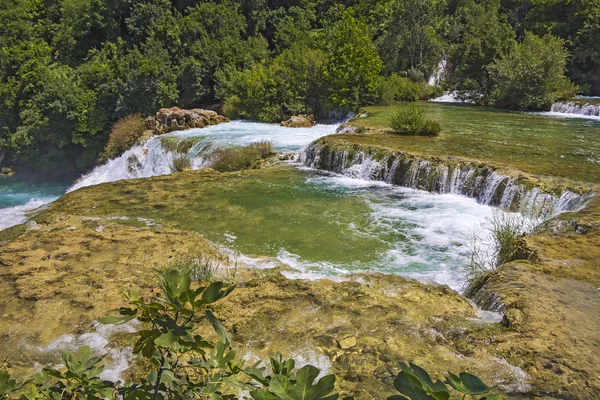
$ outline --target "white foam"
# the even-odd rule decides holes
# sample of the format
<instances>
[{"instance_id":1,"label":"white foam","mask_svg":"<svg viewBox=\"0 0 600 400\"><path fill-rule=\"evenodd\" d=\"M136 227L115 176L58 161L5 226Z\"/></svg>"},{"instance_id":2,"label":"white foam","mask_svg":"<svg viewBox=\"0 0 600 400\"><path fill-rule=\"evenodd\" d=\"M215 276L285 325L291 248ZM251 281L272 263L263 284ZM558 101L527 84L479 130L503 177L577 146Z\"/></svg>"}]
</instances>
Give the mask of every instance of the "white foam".
<instances>
[{"instance_id":1,"label":"white foam","mask_svg":"<svg viewBox=\"0 0 600 400\"><path fill-rule=\"evenodd\" d=\"M56 353L64 351L75 351L80 347L85 346L89 346L96 355L107 355L103 362L105 368L100 375L101 379L109 380L115 382L121 380L121 375L129 368L134 356L131 348L114 348L109 346L111 337L119 333L133 333L137 331L138 320L133 320L127 323L118 325L104 325L96 323L93 331L79 335L73 334L62 335L47 346L43 347L37 347L36 350L45 353Z\"/></svg>"},{"instance_id":2,"label":"white foam","mask_svg":"<svg viewBox=\"0 0 600 400\"><path fill-rule=\"evenodd\" d=\"M469 104L473 103L472 101L459 98L459 94L457 90L452 92L446 92L441 96L430 100L431 102L446 103L462 103Z\"/></svg>"},{"instance_id":3,"label":"white foam","mask_svg":"<svg viewBox=\"0 0 600 400\"><path fill-rule=\"evenodd\" d=\"M584 115L585 114L569 113L555 112L549 111L551 112L539 112L531 113L529 114L537 115L553 117L564 118L586 119L589 120L600 121L600 116Z\"/></svg>"},{"instance_id":4,"label":"white foam","mask_svg":"<svg viewBox=\"0 0 600 400\"><path fill-rule=\"evenodd\" d=\"M10 207L0 209L0 231L9 227L21 224L27 221L27 214L36 210L46 205L57 198L51 197L53 198L36 198L29 200L26 204Z\"/></svg>"},{"instance_id":5,"label":"white foam","mask_svg":"<svg viewBox=\"0 0 600 400\"><path fill-rule=\"evenodd\" d=\"M311 128L289 128L278 125L244 121L235 121L199 129L193 129L172 132L168 134L152 138L141 144L134 146L119 157L97 167L80 177L68 191L73 191L83 187L122 180L165 175L172 173L171 167L176 153L165 150L162 146L160 137L176 137L181 139L194 138L200 138L199 144L188 151L187 156L190 160L193 169L200 169L206 165L213 149L231 146L242 146L261 141L270 141L273 145L275 150L280 152L295 151L317 139L323 136L335 133L338 125L317 125Z\"/></svg>"}]
</instances>

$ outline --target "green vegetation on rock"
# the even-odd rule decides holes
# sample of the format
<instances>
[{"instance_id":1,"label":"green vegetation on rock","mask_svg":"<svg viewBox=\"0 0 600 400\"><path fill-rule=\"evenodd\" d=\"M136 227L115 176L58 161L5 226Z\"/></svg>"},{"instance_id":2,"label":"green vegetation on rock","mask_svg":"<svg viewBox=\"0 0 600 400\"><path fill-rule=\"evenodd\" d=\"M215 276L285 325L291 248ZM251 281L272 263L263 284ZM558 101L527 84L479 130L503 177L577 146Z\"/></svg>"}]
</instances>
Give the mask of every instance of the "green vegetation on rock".
<instances>
[{"instance_id":1,"label":"green vegetation on rock","mask_svg":"<svg viewBox=\"0 0 600 400\"><path fill-rule=\"evenodd\" d=\"M395 133L412 136L435 136L439 134L441 127L439 123L425 118L423 109L415 106L409 106L398 110L391 118L391 127Z\"/></svg>"},{"instance_id":2,"label":"green vegetation on rock","mask_svg":"<svg viewBox=\"0 0 600 400\"><path fill-rule=\"evenodd\" d=\"M99 158L100 163L116 158L139 141L146 129L144 121L141 115L136 114L122 118L114 124L109 135L108 142L103 152Z\"/></svg>"}]
</instances>

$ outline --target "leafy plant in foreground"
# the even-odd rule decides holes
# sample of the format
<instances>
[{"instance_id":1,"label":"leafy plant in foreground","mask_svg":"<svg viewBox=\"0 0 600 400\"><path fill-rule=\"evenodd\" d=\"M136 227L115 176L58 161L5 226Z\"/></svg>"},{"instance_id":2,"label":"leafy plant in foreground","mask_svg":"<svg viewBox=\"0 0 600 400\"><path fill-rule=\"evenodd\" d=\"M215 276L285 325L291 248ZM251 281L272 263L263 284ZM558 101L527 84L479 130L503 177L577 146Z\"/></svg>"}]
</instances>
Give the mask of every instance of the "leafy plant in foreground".
<instances>
[{"instance_id":1,"label":"leafy plant in foreground","mask_svg":"<svg viewBox=\"0 0 600 400\"><path fill-rule=\"evenodd\" d=\"M499 395L491 393L495 388L487 386L480 378L466 372L461 372L458 376L449 371L446 380L446 384L439 380L433 381L427 372L422 368L412 363L409 364L401 363L400 366L402 370L395 379L394 384L396 390L401 394L389 397L388 400L403 400L407 399L416 400L448 400L454 392L462 395L463 400L467 395L474 397L483 395L479 400L502 400ZM447 383L451 389L446 385Z\"/></svg>"},{"instance_id":2,"label":"leafy plant in foreground","mask_svg":"<svg viewBox=\"0 0 600 400\"><path fill-rule=\"evenodd\" d=\"M329 375L317 380L320 370L313 366L308 365L296 370L294 360L284 360L280 354L271 359L272 375L265 375L266 368L257 363L248 367L244 361L237 360L225 328L207 307L230 293L234 287L219 282L192 288L192 276L189 270L170 269L160 275L160 294L145 300L137 291L124 292L132 307L122 307L118 316L101 317L100 322L106 324L121 324L136 319L145 324L134 346L134 352L144 357L151 364L151 369L146 377L135 382L113 382L102 380L100 375L104 368L101 364L102 358L93 355L89 347L83 347L74 353L64 352L63 357L64 368L60 370L48 367L28 381L19 382L11 378L7 371L0 371L0 399L113 399L134 400L191 399L232 400L240 399L335 400L339 395L334 394L335 376ZM197 334L199 324L206 321L210 323L218 338L218 342L213 342Z\"/></svg>"}]
</instances>

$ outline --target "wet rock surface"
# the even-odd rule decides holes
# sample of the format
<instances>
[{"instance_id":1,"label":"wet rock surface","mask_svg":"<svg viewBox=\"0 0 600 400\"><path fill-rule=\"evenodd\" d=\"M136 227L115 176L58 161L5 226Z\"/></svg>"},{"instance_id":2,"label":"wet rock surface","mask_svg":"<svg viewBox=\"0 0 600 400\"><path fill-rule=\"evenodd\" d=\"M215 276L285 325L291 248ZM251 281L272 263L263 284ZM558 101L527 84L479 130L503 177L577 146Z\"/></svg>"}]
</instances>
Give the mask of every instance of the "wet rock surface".
<instances>
[{"instance_id":1,"label":"wet rock surface","mask_svg":"<svg viewBox=\"0 0 600 400\"><path fill-rule=\"evenodd\" d=\"M281 122L281 126L293 128L309 128L315 125L316 123L313 115L309 114L299 114L291 117L287 120Z\"/></svg>"},{"instance_id":2,"label":"wet rock surface","mask_svg":"<svg viewBox=\"0 0 600 400\"><path fill-rule=\"evenodd\" d=\"M181 109L176 106L171 108L161 108L154 117L150 116L145 120L147 129L155 132L161 134L173 131L194 128L203 128L210 125L216 125L223 122L229 122L229 119L211 110L199 109Z\"/></svg>"}]
</instances>

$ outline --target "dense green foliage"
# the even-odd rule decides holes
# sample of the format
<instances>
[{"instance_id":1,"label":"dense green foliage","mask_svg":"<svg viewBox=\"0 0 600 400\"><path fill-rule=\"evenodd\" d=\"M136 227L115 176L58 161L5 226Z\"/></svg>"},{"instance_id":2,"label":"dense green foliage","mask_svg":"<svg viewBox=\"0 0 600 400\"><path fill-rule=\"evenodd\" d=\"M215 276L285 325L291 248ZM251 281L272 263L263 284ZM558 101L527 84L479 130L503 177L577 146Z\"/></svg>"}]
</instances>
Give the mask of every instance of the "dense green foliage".
<instances>
[{"instance_id":1,"label":"dense green foliage","mask_svg":"<svg viewBox=\"0 0 600 400\"><path fill-rule=\"evenodd\" d=\"M459 90L467 97L505 107L530 109L543 107L565 89L555 78L543 83L535 76L524 101L508 104L505 100L532 74L509 75L510 64L521 58L548 60L557 54L554 70L562 71L566 64L568 76L586 93L600 94L600 0L360 0L217 0L198 2L178 0L123 1L105 0L0 0L0 148L3 164L45 172L80 171L93 165L106 145L112 124L130 114L149 115L164 107L219 107L231 116L277 122L299 113L313 114L318 118L338 117L362 104L414 99L417 85L399 90L380 86L399 83L393 73L423 85L441 59L447 59L446 88ZM423 90L418 98L436 94L430 90ZM541 61L533 71L550 71L541 67ZM531 34L544 37L543 42L536 41ZM554 43L546 53L543 49L547 43ZM570 51L567 59L563 47ZM561 43L548 34L562 39Z\"/></svg>"},{"instance_id":2,"label":"dense green foliage","mask_svg":"<svg viewBox=\"0 0 600 400\"><path fill-rule=\"evenodd\" d=\"M575 93L575 88L564 74L565 66L568 55L561 39L553 36L548 36L541 38L531 34L527 34L523 42L516 45L514 50L496 61L491 65L490 70L494 88L489 97L492 104L504 108L523 110L536 110L548 108L558 99L572 97Z\"/></svg>"},{"instance_id":3,"label":"dense green foliage","mask_svg":"<svg viewBox=\"0 0 600 400\"><path fill-rule=\"evenodd\" d=\"M425 118L424 110L420 107L414 106L410 106L399 109L391 118L391 127L395 133L406 135L429 136L435 136L439 134L441 127L437 121L429 120Z\"/></svg>"},{"instance_id":4,"label":"dense green foliage","mask_svg":"<svg viewBox=\"0 0 600 400\"><path fill-rule=\"evenodd\" d=\"M251 365L237 357L225 328L210 310L210 305L227 296L235 287L218 281L211 283L204 281L194 283L194 271L198 265L189 267L190 260L184 260L182 264L173 265L160 273L160 292L146 299L136 291L123 292L131 307L121 307L118 315L99 319L102 324L121 324L136 320L142 323L133 351L145 360L147 376L126 382L112 382L101 378L103 356L94 355L89 347L83 346L73 353L65 352L62 357L62 368L47 366L30 380L17 381L6 371L0 371L0 399L98 400L103 399L146 400L170 399L257 400L336 400L340 396L334 392L336 375L319 376L321 371L312 364L297 368L294 359L284 359L279 353L270 359L270 372L260 361ZM434 384L426 371L415 365L401 364L402 371L393 383L402 396L393 396L389 399L449 399L450 390L439 380ZM448 384L461 394L482 395L493 390L474 376L463 372L459 376L449 373ZM214 338L198 335L198 328L205 324L211 325ZM207 269L204 260L197 260L202 270ZM488 396L489 400L501 398Z\"/></svg>"}]
</instances>

